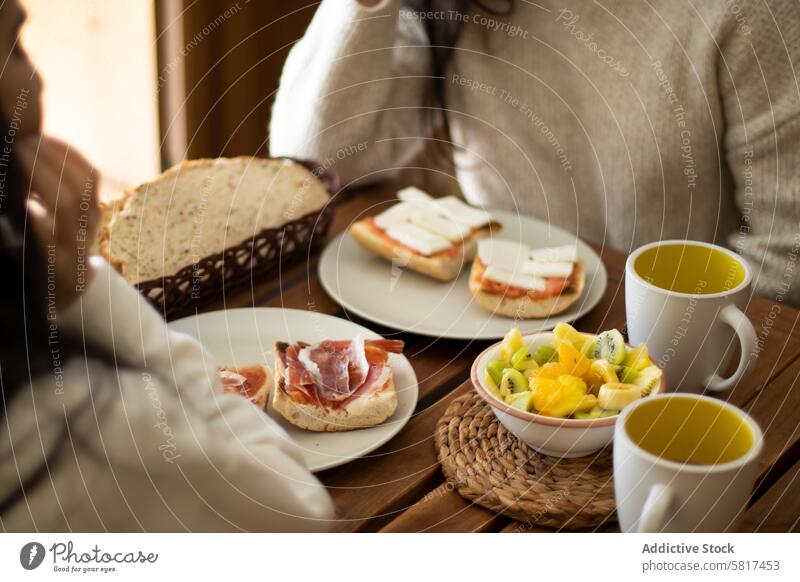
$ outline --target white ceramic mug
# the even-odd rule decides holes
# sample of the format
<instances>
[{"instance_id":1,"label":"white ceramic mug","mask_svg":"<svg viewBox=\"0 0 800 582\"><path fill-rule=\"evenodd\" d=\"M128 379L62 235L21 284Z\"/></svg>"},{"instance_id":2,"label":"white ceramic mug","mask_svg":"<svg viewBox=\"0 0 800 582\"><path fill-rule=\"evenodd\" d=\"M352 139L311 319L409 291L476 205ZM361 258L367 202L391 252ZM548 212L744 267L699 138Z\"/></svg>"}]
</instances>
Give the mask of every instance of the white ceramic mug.
<instances>
[{"instance_id":1,"label":"white ceramic mug","mask_svg":"<svg viewBox=\"0 0 800 582\"><path fill-rule=\"evenodd\" d=\"M752 371L757 357L757 339L754 327L743 311L748 299L752 274L747 262L730 250L704 242L672 240L652 243L639 248L628 257L625 272L625 291L628 335L631 344L646 343L651 357L664 371L668 389L685 391L724 390L732 387ZM728 378L720 377L730 362L736 335L741 347L741 356L736 371Z\"/></svg>"},{"instance_id":2,"label":"white ceramic mug","mask_svg":"<svg viewBox=\"0 0 800 582\"><path fill-rule=\"evenodd\" d=\"M647 397L624 409L616 422L613 451L614 479L618 519L623 532L719 532L732 530L751 495L756 475L758 458L763 446L763 436L756 422L741 410L723 401L700 395L680 393Z\"/></svg>"}]
</instances>

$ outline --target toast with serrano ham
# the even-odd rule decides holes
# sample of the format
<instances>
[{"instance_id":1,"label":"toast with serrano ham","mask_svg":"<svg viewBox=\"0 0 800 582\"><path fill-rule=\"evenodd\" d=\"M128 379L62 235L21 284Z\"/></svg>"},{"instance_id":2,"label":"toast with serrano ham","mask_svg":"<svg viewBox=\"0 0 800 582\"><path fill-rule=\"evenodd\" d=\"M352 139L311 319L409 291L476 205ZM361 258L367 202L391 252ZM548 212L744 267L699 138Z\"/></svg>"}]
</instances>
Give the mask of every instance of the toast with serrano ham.
<instances>
[{"instance_id":1,"label":"toast with serrano ham","mask_svg":"<svg viewBox=\"0 0 800 582\"><path fill-rule=\"evenodd\" d=\"M402 353L404 343L399 340L364 340L360 335L350 340L328 340L312 345L302 342L291 344L280 342L275 343L275 387L271 406L289 422L301 428L318 432L337 432L369 427L382 423L392 416L397 406L397 396L389 360L389 353Z\"/></svg>"}]
</instances>

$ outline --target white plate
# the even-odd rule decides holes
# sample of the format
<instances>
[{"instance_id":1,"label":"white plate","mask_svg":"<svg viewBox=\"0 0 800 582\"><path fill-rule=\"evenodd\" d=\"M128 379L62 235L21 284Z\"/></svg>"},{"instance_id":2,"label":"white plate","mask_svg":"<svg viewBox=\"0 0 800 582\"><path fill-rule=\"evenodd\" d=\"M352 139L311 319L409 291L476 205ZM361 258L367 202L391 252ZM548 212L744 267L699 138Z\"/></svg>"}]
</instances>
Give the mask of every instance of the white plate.
<instances>
[{"instance_id":1,"label":"white plate","mask_svg":"<svg viewBox=\"0 0 800 582\"><path fill-rule=\"evenodd\" d=\"M270 308L245 308L210 312L178 320L168 324L171 329L189 334L202 342L220 364L239 366L262 363L273 369L273 345L275 341L316 343L325 339L350 339L360 333L366 339L381 337L368 329L349 321L310 311ZM418 399L418 385L415 373L410 363L403 355L388 354L398 395L398 406L393 416L381 425L365 429L335 433L317 433L303 430L285 421L281 415L269 408L269 415L281 425L295 442L303 449L307 465L314 472L338 466L371 452L392 438L408 421L412 415Z\"/></svg>"},{"instance_id":2,"label":"white plate","mask_svg":"<svg viewBox=\"0 0 800 582\"><path fill-rule=\"evenodd\" d=\"M405 270L361 248L345 231L325 247L319 262L319 277L324 288L338 303L351 312L367 319L389 327L429 336L458 339L497 339L502 337L515 322L510 318L493 315L475 303L468 287L469 265L465 265L460 276L454 281L442 283L410 270ZM587 313L599 303L607 287L607 273L599 256L584 242L562 229L537 219L503 211L491 211L504 227L496 238L520 241L534 248L557 246L577 243L578 255L583 261L586 275L585 289L578 299L566 312L544 319L520 320L516 322L524 335L553 329L558 322L571 322Z\"/></svg>"}]
</instances>

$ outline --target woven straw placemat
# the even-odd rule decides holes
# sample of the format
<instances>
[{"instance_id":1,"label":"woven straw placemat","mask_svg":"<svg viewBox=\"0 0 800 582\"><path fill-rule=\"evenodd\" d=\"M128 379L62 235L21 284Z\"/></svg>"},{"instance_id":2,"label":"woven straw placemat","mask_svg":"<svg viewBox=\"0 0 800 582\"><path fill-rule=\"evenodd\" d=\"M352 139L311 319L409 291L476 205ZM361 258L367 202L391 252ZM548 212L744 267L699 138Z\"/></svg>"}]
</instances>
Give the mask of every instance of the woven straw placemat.
<instances>
[{"instance_id":1,"label":"woven straw placemat","mask_svg":"<svg viewBox=\"0 0 800 582\"><path fill-rule=\"evenodd\" d=\"M592 528L613 518L615 508L610 447L588 457L564 459L542 455L521 442L498 421L491 409L476 393L470 393L454 400L436 424L435 443L444 474L451 486L467 499L494 511L524 522L521 527L536 525L567 529Z\"/></svg>"}]
</instances>

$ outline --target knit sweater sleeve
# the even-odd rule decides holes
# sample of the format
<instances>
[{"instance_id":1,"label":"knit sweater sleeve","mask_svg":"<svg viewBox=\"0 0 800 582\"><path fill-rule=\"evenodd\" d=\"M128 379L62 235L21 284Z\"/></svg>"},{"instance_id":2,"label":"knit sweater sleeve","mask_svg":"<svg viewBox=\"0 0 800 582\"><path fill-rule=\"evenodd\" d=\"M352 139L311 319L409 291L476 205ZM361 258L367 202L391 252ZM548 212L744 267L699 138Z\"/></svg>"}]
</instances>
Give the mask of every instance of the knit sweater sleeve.
<instances>
[{"instance_id":1,"label":"knit sweater sleeve","mask_svg":"<svg viewBox=\"0 0 800 582\"><path fill-rule=\"evenodd\" d=\"M730 236L728 244L747 258L753 268L755 292L777 301L800 305L800 267L797 263L800 245L800 87L797 80L800 73L800 5L794 2L731 4L729 11L728 31L720 44L719 78L725 118L725 147L728 164L736 185L736 202L742 215L740 228Z\"/></svg>"},{"instance_id":2,"label":"knit sweater sleeve","mask_svg":"<svg viewBox=\"0 0 800 582\"><path fill-rule=\"evenodd\" d=\"M288 156L318 160L338 174L346 187L356 180L362 185L390 178L394 169L400 167L418 152L430 132L423 107L431 69L428 43L421 22L400 9L401 0L383 0L373 7L366 7L353 0L324 0L320 5L305 35L292 49L285 64L270 122L270 153L274 156Z\"/></svg>"}]
</instances>

